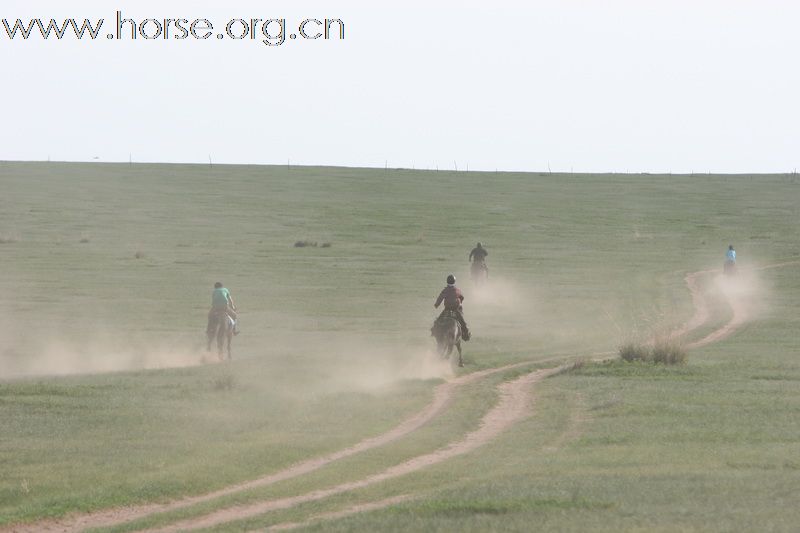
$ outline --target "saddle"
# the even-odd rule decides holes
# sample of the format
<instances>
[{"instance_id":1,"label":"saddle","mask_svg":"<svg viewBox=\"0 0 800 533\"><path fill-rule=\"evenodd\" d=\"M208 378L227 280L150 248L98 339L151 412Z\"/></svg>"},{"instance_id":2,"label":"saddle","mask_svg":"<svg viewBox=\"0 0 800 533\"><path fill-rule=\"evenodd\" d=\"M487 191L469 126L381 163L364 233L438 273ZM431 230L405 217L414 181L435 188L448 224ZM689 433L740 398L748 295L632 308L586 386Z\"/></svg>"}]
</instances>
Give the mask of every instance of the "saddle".
<instances>
[{"instance_id":1,"label":"saddle","mask_svg":"<svg viewBox=\"0 0 800 533\"><path fill-rule=\"evenodd\" d=\"M437 332L441 331L448 321L452 319L458 322L457 312L453 310L445 309L439 317L437 317L431 329L431 336L437 336Z\"/></svg>"}]
</instances>

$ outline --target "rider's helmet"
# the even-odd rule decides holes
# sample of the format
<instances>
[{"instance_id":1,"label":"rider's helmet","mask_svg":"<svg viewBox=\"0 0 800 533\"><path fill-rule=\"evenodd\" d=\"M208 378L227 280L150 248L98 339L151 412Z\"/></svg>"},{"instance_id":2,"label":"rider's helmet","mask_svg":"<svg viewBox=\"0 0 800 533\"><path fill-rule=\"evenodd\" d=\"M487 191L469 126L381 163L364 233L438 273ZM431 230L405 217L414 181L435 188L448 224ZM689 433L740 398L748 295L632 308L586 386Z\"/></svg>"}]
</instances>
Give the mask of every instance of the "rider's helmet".
<instances>
[{"instance_id":1,"label":"rider's helmet","mask_svg":"<svg viewBox=\"0 0 800 533\"><path fill-rule=\"evenodd\" d=\"M477 243L477 248L482 248L482 243L480 242Z\"/></svg>"},{"instance_id":2,"label":"rider's helmet","mask_svg":"<svg viewBox=\"0 0 800 533\"><path fill-rule=\"evenodd\" d=\"M214 285L214 288L222 288L223 286L224 285L220 282L216 282Z\"/></svg>"},{"instance_id":3,"label":"rider's helmet","mask_svg":"<svg viewBox=\"0 0 800 533\"><path fill-rule=\"evenodd\" d=\"M454 285L456 281L456 279L454 275L450 274L449 276L448 274L446 281L448 285Z\"/></svg>"},{"instance_id":4,"label":"rider's helmet","mask_svg":"<svg viewBox=\"0 0 800 533\"><path fill-rule=\"evenodd\" d=\"M730 245L729 246L729 250L734 250L734 248L732 244Z\"/></svg>"}]
</instances>

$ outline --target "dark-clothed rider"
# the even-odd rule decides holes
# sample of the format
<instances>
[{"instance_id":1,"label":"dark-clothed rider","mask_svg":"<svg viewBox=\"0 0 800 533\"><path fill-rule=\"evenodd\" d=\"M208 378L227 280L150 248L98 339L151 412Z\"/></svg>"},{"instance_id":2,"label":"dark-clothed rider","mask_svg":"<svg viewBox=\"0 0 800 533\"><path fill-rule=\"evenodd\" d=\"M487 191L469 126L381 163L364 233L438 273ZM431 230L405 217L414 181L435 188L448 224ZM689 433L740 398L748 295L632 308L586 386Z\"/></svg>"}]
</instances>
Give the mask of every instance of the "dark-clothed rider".
<instances>
[{"instance_id":1,"label":"dark-clothed rider","mask_svg":"<svg viewBox=\"0 0 800 533\"><path fill-rule=\"evenodd\" d=\"M489 252L483 247L481 242L478 242L475 248L472 249L469 255L469 260L470 262L474 261L480 264L485 264L485 259Z\"/></svg>"}]
</instances>

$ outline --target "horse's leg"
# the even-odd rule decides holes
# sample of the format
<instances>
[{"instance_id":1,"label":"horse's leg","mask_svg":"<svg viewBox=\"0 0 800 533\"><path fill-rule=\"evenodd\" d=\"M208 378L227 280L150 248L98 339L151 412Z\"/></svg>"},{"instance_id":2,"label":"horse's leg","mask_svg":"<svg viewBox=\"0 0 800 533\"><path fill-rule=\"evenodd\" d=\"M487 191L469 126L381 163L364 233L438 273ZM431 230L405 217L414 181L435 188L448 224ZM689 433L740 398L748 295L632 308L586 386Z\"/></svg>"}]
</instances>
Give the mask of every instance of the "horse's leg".
<instances>
[{"instance_id":1,"label":"horse's leg","mask_svg":"<svg viewBox=\"0 0 800 533\"><path fill-rule=\"evenodd\" d=\"M207 351L210 352L211 350L211 346L214 336L216 329L216 323L214 319L214 315L209 311L206 333L207 339Z\"/></svg>"},{"instance_id":2,"label":"horse's leg","mask_svg":"<svg viewBox=\"0 0 800 533\"><path fill-rule=\"evenodd\" d=\"M224 345L225 335L224 323L221 321L220 325L217 332L217 339L218 357L221 362L223 359L223 349Z\"/></svg>"},{"instance_id":3,"label":"horse's leg","mask_svg":"<svg viewBox=\"0 0 800 533\"><path fill-rule=\"evenodd\" d=\"M458 326L456 324L455 329L451 329L448 333L447 344L447 358L449 359L453 351L454 346L457 341L458 330Z\"/></svg>"},{"instance_id":4,"label":"horse's leg","mask_svg":"<svg viewBox=\"0 0 800 533\"><path fill-rule=\"evenodd\" d=\"M459 368L464 366L463 361L460 341L461 340L457 341L456 345L458 352L458 364Z\"/></svg>"},{"instance_id":5,"label":"horse's leg","mask_svg":"<svg viewBox=\"0 0 800 533\"><path fill-rule=\"evenodd\" d=\"M231 343L233 335L233 329L232 327L228 329L227 336L227 349L228 361L232 360Z\"/></svg>"}]
</instances>

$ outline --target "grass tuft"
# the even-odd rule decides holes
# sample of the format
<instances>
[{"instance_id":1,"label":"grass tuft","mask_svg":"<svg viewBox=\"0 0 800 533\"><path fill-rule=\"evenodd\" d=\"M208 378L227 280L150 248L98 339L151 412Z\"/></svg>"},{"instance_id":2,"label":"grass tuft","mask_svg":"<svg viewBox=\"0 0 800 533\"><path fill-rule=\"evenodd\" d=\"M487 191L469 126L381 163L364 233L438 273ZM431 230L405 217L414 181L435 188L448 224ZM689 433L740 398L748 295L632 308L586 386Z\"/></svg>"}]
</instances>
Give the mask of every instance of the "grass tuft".
<instances>
[{"instance_id":1,"label":"grass tuft","mask_svg":"<svg viewBox=\"0 0 800 533\"><path fill-rule=\"evenodd\" d=\"M649 350L647 346L633 342L627 342L619 347L619 354L622 359L627 362L642 361L647 361L649 357Z\"/></svg>"},{"instance_id":2,"label":"grass tuft","mask_svg":"<svg viewBox=\"0 0 800 533\"><path fill-rule=\"evenodd\" d=\"M669 339L662 339L657 341L651 346L639 343L631 342L625 343L619 347L619 354L621 359L627 362L643 362L668 365L681 365L686 363L688 358L687 352L681 343L675 340Z\"/></svg>"},{"instance_id":3,"label":"grass tuft","mask_svg":"<svg viewBox=\"0 0 800 533\"><path fill-rule=\"evenodd\" d=\"M656 342L651 351L651 357L653 362L658 364L673 365L685 364L687 360L687 353L684 347L678 341L672 340L662 340Z\"/></svg>"},{"instance_id":4,"label":"grass tuft","mask_svg":"<svg viewBox=\"0 0 800 533\"><path fill-rule=\"evenodd\" d=\"M317 241L303 240L299 240L294 243L294 247L297 248L311 247L330 248L333 244L329 242L318 243Z\"/></svg>"},{"instance_id":5,"label":"grass tuft","mask_svg":"<svg viewBox=\"0 0 800 533\"><path fill-rule=\"evenodd\" d=\"M555 372L548 377L555 377L561 375L579 371L586 366L588 360L578 357L573 362L564 364Z\"/></svg>"}]
</instances>

